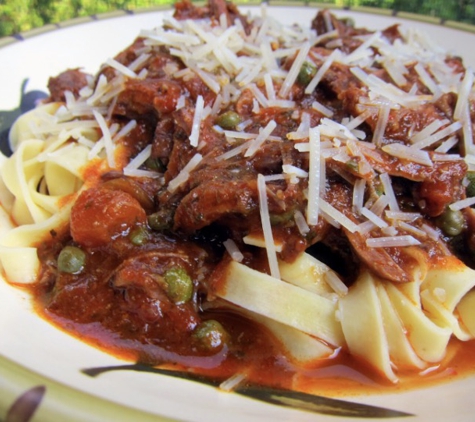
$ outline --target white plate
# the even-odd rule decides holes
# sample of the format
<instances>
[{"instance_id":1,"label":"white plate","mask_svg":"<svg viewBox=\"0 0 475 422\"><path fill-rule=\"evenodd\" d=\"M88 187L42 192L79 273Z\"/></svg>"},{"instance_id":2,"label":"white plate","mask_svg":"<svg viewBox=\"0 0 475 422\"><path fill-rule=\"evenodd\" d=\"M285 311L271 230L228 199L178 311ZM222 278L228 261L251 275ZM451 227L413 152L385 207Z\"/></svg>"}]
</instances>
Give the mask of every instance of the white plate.
<instances>
[{"instance_id":1,"label":"white plate","mask_svg":"<svg viewBox=\"0 0 475 422\"><path fill-rule=\"evenodd\" d=\"M147 421L151 420L226 421L332 421L349 420L343 417L322 415L269 404L236 394L221 392L211 386L161 375L132 371L112 371L91 378L80 371L85 368L113 366L126 364L56 329L35 315L31 309L28 295L0 281L0 420L4 420L7 412L23 393L30 390L29 396L23 396L24 402L39 403L32 421ZM0 115L11 109L11 117L17 113L22 82L28 78L27 91L39 90L46 91L47 78L67 68L82 67L93 73L106 58L114 55L130 43L142 28L150 28L160 24L164 12L148 12L86 22L79 25L71 25L8 44L0 49ZM435 421L474 421L473 393L475 389L475 377L466 379L432 388L397 394L389 394L352 398L351 401L388 408L413 414L412 418L396 418L390 420ZM404 27L416 26L425 30L435 42L464 57L467 64L473 67L475 63L472 47L475 43L475 35L441 26L387 16L347 11L336 11L337 15L353 17L357 25L375 29L381 29L400 21ZM316 13L315 7L271 7L268 11L285 23L309 23Z\"/></svg>"}]
</instances>

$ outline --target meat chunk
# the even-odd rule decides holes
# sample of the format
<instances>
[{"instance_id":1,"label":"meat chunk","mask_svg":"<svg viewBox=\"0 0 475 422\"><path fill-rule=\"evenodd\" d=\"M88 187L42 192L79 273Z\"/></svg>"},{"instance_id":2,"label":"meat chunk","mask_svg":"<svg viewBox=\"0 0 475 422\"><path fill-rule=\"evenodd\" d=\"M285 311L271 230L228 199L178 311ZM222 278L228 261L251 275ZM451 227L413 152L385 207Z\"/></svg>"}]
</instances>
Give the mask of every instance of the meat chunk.
<instances>
[{"instance_id":1,"label":"meat chunk","mask_svg":"<svg viewBox=\"0 0 475 422\"><path fill-rule=\"evenodd\" d=\"M126 233L132 228L137 225L144 224L146 220L146 215L144 210L138 201L127 193L119 190L112 190L104 188L96 187L87 190L82 193L76 201L72 209L70 222L71 228L71 234L74 240L81 245L88 247L97 247L106 245L116 238Z\"/></svg>"},{"instance_id":2,"label":"meat chunk","mask_svg":"<svg viewBox=\"0 0 475 422\"><path fill-rule=\"evenodd\" d=\"M448 205L462 198L465 193L462 185L462 181L466 173L467 167L465 161L458 161L456 162L445 162L438 165L438 169L416 187L414 194L416 201L423 212L430 217L436 217L442 215Z\"/></svg>"},{"instance_id":3,"label":"meat chunk","mask_svg":"<svg viewBox=\"0 0 475 422\"><path fill-rule=\"evenodd\" d=\"M163 319L168 319L174 329L185 332L193 330L199 319L190 301L196 288L188 274L191 274L192 267L187 256L179 251L160 251L156 250L137 255L126 260L114 271L109 280L110 285L115 289L124 293L123 309L137 314L140 319L148 323L163 324ZM175 301L170 286L167 282L167 274L178 269L186 275L188 283L186 300Z\"/></svg>"},{"instance_id":4,"label":"meat chunk","mask_svg":"<svg viewBox=\"0 0 475 422\"><path fill-rule=\"evenodd\" d=\"M250 26L245 16L241 15L237 7L233 4L224 0L211 0L203 7L197 7L192 4L190 0L180 0L175 5L175 13L174 17L180 20L189 19L201 19L207 17L211 17L219 20L221 15L225 16L228 26L234 23L235 19L239 19L243 25L245 32L249 34Z\"/></svg>"},{"instance_id":5,"label":"meat chunk","mask_svg":"<svg viewBox=\"0 0 475 422\"><path fill-rule=\"evenodd\" d=\"M354 28L350 20L346 20L339 19L328 10L325 9L318 12L311 25L313 30L314 28L319 36L320 35L336 30L338 33L338 37L341 38L343 44L341 48L345 53L349 53L358 47L363 42L355 36L369 34L370 32L363 28Z\"/></svg>"},{"instance_id":6,"label":"meat chunk","mask_svg":"<svg viewBox=\"0 0 475 422\"><path fill-rule=\"evenodd\" d=\"M139 118L146 114L152 118L157 118L164 114L174 111L181 93L181 88L179 84L169 79L155 79L137 80L133 79L127 81L125 89L119 95L114 111L115 114L129 117L130 118Z\"/></svg>"},{"instance_id":7,"label":"meat chunk","mask_svg":"<svg viewBox=\"0 0 475 422\"><path fill-rule=\"evenodd\" d=\"M362 262L375 273L382 278L395 282L409 282L411 279L410 274L401 267L392 257L388 249L380 248L374 248L366 246L366 237L358 233L352 233L347 230L344 230L346 235L352 246L354 251Z\"/></svg>"},{"instance_id":8,"label":"meat chunk","mask_svg":"<svg viewBox=\"0 0 475 422\"><path fill-rule=\"evenodd\" d=\"M84 87L88 85L88 79L89 75L77 69L71 69L61 73L55 77L51 77L48 82L48 87L50 94L49 100L52 102L65 102L65 92L68 91L72 93L76 98L79 94L79 91Z\"/></svg>"},{"instance_id":9,"label":"meat chunk","mask_svg":"<svg viewBox=\"0 0 475 422\"><path fill-rule=\"evenodd\" d=\"M220 178L212 179L208 182L200 185L194 189L183 198L178 207L175 214L175 224L176 228L184 230L188 232L192 232L209 225L223 216L229 214L238 214L244 217L248 217L250 213L258 209L257 202L257 190L255 176L246 180L241 178L237 179L228 179Z\"/></svg>"}]
</instances>

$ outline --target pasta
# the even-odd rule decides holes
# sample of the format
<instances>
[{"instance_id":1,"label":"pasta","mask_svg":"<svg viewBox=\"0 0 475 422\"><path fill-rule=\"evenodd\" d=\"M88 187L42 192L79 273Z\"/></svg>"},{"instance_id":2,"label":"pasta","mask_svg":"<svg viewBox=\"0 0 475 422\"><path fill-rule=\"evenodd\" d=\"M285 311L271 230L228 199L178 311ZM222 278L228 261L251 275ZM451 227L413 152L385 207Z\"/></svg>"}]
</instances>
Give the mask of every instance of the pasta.
<instances>
[{"instance_id":1,"label":"pasta","mask_svg":"<svg viewBox=\"0 0 475 422\"><path fill-rule=\"evenodd\" d=\"M133 350L137 359L153 365L171 361L216 376L253 382L259 369L271 360L275 373L280 369L277 356L284 356L288 373L328 364L343 352L370 365L375 376L396 385L403 373L417 374L444 360L450 341L471 342L475 336L475 223L474 152L471 114L473 73L459 58L448 56L417 31L403 35L396 26L377 32L357 28L321 10L308 28L283 26L263 12L261 17L244 17L234 5L215 0L200 8L182 0L160 28L144 30L132 45L112 59L108 59L94 77L73 69L49 80L50 99L16 121L9 136L14 155L1 161L0 202L14 224L0 235L0 262L7 281L33 286L34 299L47 317L59 324L70 324L81 336L91 323L100 327L88 336L113 349Z\"/></svg>"}]
</instances>

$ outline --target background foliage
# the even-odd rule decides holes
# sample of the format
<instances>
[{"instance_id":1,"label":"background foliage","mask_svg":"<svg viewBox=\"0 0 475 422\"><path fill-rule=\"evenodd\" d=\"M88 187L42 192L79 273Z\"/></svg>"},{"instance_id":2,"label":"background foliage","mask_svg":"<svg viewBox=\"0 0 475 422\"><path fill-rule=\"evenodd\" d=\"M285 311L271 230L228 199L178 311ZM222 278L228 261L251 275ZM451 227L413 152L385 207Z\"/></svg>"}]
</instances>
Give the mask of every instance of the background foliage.
<instances>
[{"instance_id":1,"label":"background foliage","mask_svg":"<svg viewBox=\"0 0 475 422\"><path fill-rule=\"evenodd\" d=\"M97 14L119 9L132 10L138 8L149 7L169 3L171 0L0 0L0 37L24 31L50 23L54 23L78 17ZM456 20L469 23L475 23L475 0L306 0L310 3L315 1L321 3L352 7L357 6L380 7L400 11L404 11L434 16L447 20Z\"/></svg>"}]
</instances>

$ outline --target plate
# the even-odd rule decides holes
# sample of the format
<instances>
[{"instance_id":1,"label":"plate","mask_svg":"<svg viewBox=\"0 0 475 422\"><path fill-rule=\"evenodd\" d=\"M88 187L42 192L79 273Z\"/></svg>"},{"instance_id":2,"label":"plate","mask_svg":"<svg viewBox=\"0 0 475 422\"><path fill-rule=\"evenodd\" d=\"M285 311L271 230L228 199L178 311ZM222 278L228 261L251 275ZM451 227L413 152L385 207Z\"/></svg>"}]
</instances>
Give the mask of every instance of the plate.
<instances>
[{"instance_id":1,"label":"plate","mask_svg":"<svg viewBox=\"0 0 475 422\"><path fill-rule=\"evenodd\" d=\"M142 370L86 344L53 327L33 313L28 295L2 281L0 287L0 420L33 421L159 421L176 420L199 421L243 421L256 422L265 420L307 422L316 420L337 422L349 419L347 415L326 415L313 413L324 409L319 403L307 404L307 411L251 398L242 394L222 392L212 385ZM155 10L141 13L119 13L112 17L92 18L60 25L52 30L44 29L37 33L0 40L0 116L0 132L5 136L7 127L32 101L46 91L48 77L68 68L81 68L94 73L105 59L113 56L134 40L139 30L159 26L164 15L171 11ZM346 401L403 412L392 414L391 420L432 421L473 421L473 392L475 388L475 377L469 377L452 383L404 393L351 397ZM434 42L464 57L467 65L475 67L475 59L471 47L475 42L475 35L445 26L405 19L382 14L372 14L346 10L334 10L335 14L353 18L357 25L379 30L399 21L405 27L416 26L426 31ZM285 23L309 23L318 10L313 6L269 6L269 13ZM259 12L250 6L241 10ZM100 371L86 371L92 368L104 368ZM379 414L368 412L365 417L375 416ZM403 417L402 413L411 414L411 418Z\"/></svg>"}]
</instances>

